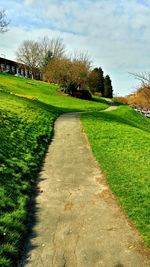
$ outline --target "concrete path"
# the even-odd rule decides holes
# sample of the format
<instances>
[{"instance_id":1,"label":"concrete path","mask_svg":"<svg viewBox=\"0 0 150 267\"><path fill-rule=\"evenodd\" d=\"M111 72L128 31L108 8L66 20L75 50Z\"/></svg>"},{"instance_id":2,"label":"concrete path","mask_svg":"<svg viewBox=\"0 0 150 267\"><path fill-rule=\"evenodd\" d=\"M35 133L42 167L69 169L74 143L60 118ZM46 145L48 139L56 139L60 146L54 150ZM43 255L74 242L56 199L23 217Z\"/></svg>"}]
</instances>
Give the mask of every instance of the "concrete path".
<instances>
[{"instance_id":1,"label":"concrete path","mask_svg":"<svg viewBox=\"0 0 150 267\"><path fill-rule=\"evenodd\" d=\"M111 267L146 267L150 266L150 262L146 256L142 246L142 242L137 232L129 223L121 208L117 203L109 189L88 144L87 140L83 132L80 122L79 114L74 113L70 114L64 114L60 116L55 125L55 134L54 139L49 148L42 171L41 171L38 185L39 193L36 199L36 222L33 229L33 232L27 245L27 255L19 266L32 267Z\"/></svg>"}]
</instances>

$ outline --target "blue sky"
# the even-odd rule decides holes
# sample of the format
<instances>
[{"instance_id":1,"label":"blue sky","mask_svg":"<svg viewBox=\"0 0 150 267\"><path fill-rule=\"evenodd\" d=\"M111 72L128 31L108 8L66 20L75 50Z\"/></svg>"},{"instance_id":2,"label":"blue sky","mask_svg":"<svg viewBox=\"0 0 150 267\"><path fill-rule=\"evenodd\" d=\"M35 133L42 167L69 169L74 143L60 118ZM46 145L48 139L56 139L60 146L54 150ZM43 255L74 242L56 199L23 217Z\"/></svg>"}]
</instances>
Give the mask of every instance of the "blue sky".
<instances>
[{"instance_id":1,"label":"blue sky","mask_svg":"<svg viewBox=\"0 0 150 267\"><path fill-rule=\"evenodd\" d=\"M150 0L132 0L128 1L124 0L45 0L0 0L0 9L5 9L9 18L11 19L10 27L8 32L0 36L0 54L5 54L7 58L15 59L15 52L22 41L28 39L32 39L36 40L46 35L50 38L61 36L62 37L69 53L78 50L89 53L93 61L93 66L102 67L105 74L109 74L112 80L115 94L124 95L130 93L136 89L138 82L132 76L127 73L132 72L150 72L150 61L149 57L150 51Z\"/></svg>"}]
</instances>

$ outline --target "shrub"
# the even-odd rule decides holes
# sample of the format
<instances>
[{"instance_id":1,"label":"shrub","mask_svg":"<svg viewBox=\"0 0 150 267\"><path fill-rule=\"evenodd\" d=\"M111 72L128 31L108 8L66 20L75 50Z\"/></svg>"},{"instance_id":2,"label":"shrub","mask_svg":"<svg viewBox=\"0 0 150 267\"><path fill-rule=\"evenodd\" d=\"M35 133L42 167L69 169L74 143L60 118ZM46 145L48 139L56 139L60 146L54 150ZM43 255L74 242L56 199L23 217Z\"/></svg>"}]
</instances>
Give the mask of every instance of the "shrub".
<instances>
[{"instance_id":1,"label":"shrub","mask_svg":"<svg viewBox=\"0 0 150 267\"><path fill-rule=\"evenodd\" d=\"M128 104L128 100L127 97L115 97L114 96L113 101L117 103Z\"/></svg>"},{"instance_id":2,"label":"shrub","mask_svg":"<svg viewBox=\"0 0 150 267\"><path fill-rule=\"evenodd\" d=\"M150 109L150 87L148 86L146 87L140 88L135 92L125 97L118 97L114 98L115 101L119 103L127 104L133 107L138 107L142 109Z\"/></svg>"},{"instance_id":3,"label":"shrub","mask_svg":"<svg viewBox=\"0 0 150 267\"><path fill-rule=\"evenodd\" d=\"M92 95L90 91L88 89L84 89L82 90L78 90L72 93L74 94L71 96L86 100L91 100L92 99Z\"/></svg>"}]
</instances>

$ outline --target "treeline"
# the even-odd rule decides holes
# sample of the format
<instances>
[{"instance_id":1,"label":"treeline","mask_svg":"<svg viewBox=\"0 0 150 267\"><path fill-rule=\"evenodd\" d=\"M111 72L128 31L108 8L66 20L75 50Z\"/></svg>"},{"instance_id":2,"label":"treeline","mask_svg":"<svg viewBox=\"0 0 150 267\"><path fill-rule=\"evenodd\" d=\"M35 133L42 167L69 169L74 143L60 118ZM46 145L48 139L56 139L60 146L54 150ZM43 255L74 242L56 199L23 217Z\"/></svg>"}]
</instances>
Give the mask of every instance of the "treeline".
<instances>
[{"instance_id":1,"label":"treeline","mask_svg":"<svg viewBox=\"0 0 150 267\"><path fill-rule=\"evenodd\" d=\"M17 51L17 61L24 64L28 65L32 74L32 78L34 78L34 74L38 68L40 71L42 80L47 82L51 82L60 84L63 90L67 93L73 96L87 99L91 98L91 93L98 93L102 96L112 98L113 96L113 90L111 80L109 75L104 76L104 73L101 67L92 69L90 57L87 53L77 52L72 55L68 55L64 44L62 38L49 39L47 36L37 41L27 40L22 43Z\"/></svg>"}]
</instances>

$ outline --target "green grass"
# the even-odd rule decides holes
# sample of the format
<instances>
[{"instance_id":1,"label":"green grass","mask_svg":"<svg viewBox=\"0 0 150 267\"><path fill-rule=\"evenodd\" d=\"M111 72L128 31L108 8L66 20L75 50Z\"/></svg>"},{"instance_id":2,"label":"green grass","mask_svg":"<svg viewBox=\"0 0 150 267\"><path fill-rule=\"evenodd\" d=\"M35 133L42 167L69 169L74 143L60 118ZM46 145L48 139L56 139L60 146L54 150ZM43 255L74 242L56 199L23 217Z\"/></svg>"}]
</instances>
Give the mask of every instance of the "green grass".
<instances>
[{"instance_id":1,"label":"green grass","mask_svg":"<svg viewBox=\"0 0 150 267\"><path fill-rule=\"evenodd\" d=\"M16 266L16 261L18 258L21 250L24 237L26 233L27 217L27 208L30 196L35 183L35 180L41 164L42 159L53 133L53 125L56 118L63 112L89 110L100 110L105 108L109 105L103 100L98 98L94 98L94 101L86 101L65 96L64 96L57 92L58 86L22 78L15 77L8 75L0 74L0 161L0 266L7 267ZM24 97L15 96L14 94L20 94L30 98L33 97L37 100L27 99Z\"/></svg>"},{"instance_id":2,"label":"green grass","mask_svg":"<svg viewBox=\"0 0 150 267\"><path fill-rule=\"evenodd\" d=\"M150 247L150 172L150 121L127 106L119 106L117 110L106 112L96 112L82 115L82 121L85 131L86 132L94 154L99 162L101 167L112 190L115 194L129 217L135 224L141 233L148 247Z\"/></svg>"},{"instance_id":3,"label":"green grass","mask_svg":"<svg viewBox=\"0 0 150 267\"><path fill-rule=\"evenodd\" d=\"M0 92L0 138L1 142L0 151L0 266L13 266L14 260L18 257L19 249L21 249L21 242L26 232L26 228L25 226L27 218L27 204L29 199L29 195L37 172L39 169L41 161L53 132L53 123L60 113L59 109L47 105L34 100L23 99L6 93Z\"/></svg>"},{"instance_id":4,"label":"green grass","mask_svg":"<svg viewBox=\"0 0 150 267\"><path fill-rule=\"evenodd\" d=\"M37 98L40 101L44 103L49 104L56 107L60 109L61 107L62 112L78 111L91 110L100 110L105 109L108 105L105 100L102 99L98 97L93 97L93 101L90 101L78 99L69 96L65 96L56 90L59 88L58 85L46 83L44 82L27 79L20 77L15 77L11 75L8 75L0 73L0 89L5 91L14 93L15 94L20 94Z\"/></svg>"}]
</instances>

